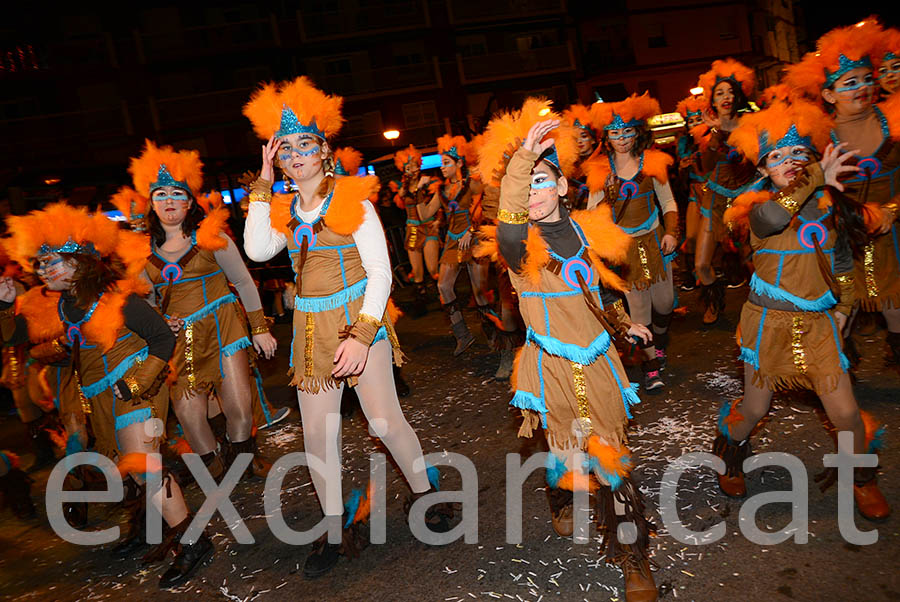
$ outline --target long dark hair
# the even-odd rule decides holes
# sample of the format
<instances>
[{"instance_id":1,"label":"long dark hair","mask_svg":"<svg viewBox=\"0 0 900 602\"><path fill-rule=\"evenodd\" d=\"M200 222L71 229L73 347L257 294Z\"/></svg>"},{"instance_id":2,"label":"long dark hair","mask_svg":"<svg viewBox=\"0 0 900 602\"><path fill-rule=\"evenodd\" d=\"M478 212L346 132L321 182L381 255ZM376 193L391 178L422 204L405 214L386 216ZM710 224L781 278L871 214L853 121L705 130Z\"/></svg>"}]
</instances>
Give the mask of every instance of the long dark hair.
<instances>
[{"instance_id":1,"label":"long dark hair","mask_svg":"<svg viewBox=\"0 0 900 602\"><path fill-rule=\"evenodd\" d=\"M194 198L192 194L189 193L191 204L182 223L182 232L189 237L199 225L206 215ZM166 241L166 235L155 209L151 207L146 217L147 225L147 229L155 245L158 247L162 246Z\"/></svg>"},{"instance_id":2,"label":"long dark hair","mask_svg":"<svg viewBox=\"0 0 900 602\"><path fill-rule=\"evenodd\" d=\"M653 140L652 133L645 121L634 127L637 132L633 146L629 152L633 157L637 157L652 146ZM615 152L609 139L608 132L604 130L603 137L603 148L609 155Z\"/></svg>"},{"instance_id":3,"label":"long dark hair","mask_svg":"<svg viewBox=\"0 0 900 602\"><path fill-rule=\"evenodd\" d=\"M835 229L839 234L844 234L843 238L849 246L854 258L858 260L864 257L866 244L869 240L869 234L866 227L864 215L864 206L856 202L843 192L829 186L828 190L832 198L832 204L834 213Z\"/></svg>"},{"instance_id":4,"label":"long dark hair","mask_svg":"<svg viewBox=\"0 0 900 602\"><path fill-rule=\"evenodd\" d=\"M72 281L72 287L70 292L75 301L75 306L86 311L91 304L98 300L101 294L109 290L116 282L124 277L124 267L120 262L95 256L91 254L73 253L63 253L62 257L67 260L74 260L76 264L75 272Z\"/></svg>"}]
</instances>

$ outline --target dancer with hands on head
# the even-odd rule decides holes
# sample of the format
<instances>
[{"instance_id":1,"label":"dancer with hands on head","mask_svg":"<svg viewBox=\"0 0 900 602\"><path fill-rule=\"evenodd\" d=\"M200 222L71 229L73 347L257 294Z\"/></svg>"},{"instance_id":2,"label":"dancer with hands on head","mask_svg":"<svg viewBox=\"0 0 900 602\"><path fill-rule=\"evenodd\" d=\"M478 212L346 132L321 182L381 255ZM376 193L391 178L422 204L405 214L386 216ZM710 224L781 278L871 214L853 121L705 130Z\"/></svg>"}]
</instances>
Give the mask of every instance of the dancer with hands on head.
<instances>
[{"instance_id":1,"label":"dancer with hands on head","mask_svg":"<svg viewBox=\"0 0 900 602\"><path fill-rule=\"evenodd\" d=\"M523 420L518 436L531 437L535 428L544 427L551 454L547 465L548 497L554 528L560 536L573 534L572 490L587 489L595 495L595 518L607 559L623 567L627 601L656 600L657 592L650 569L648 546L652 524L645 519L642 495L630 475L635 461L625 444L630 407L639 402L612 343L613 336L646 341L652 336L644 325L632 324L617 293L628 287L604 262L623 263L633 240L613 223L609 206L570 214L562 201L568 190L567 178L576 156L573 128L563 125L544 100L528 99L521 110L494 118L486 129L482 161L483 169L493 163L502 180L497 241L483 241L481 253L499 253L509 266L510 277L520 299L520 310L527 328L526 343L517 356L511 385L514 394L510 404L522 410ZM616 535L619 522L633 522L638 536L632 544L620 544ZM578 453L587 453L585 463L575 462Z\"/></svg>"},{"instance_id":2,"label":"dancer with hands on head","mask_svg":"<svg viewBox=\"0 0 900 602\"><path fill-rule=\"evenodd\" d=\"M375 176L333 178L333 159L330 140L342 126L341 98L324 94L305 77L279 84L266 84L254 93L244 110L258 136L267 142L262 147L262 171L252 188L244 236L247 255L255 261L266 261L287 247L296 278L293 339L291 353L291 385L297 387L306 452L324 462L323 471L311 469L312 480L326 519L341 522L343 537L342 544L329 544L326 533L315 543L304 564L304 575L313 578L331 571L341 555L355 556L364 545L362 530L371 499L353 495L345 508L341 494L340 405L343 386L354 386L366 417L401 469L413 492L406 502L407 511L415 500L438 487L437 469L425 469L419 440L402 413L394 385L392 362L402 363L402 356L387 306L392 278L384 232L369 198L379 185ZM440 503L426 510L426 523L432 531L449 531L452 512ZM271 190L276 160L293 193L273 196Z\"/></svg>"}]
</instances>

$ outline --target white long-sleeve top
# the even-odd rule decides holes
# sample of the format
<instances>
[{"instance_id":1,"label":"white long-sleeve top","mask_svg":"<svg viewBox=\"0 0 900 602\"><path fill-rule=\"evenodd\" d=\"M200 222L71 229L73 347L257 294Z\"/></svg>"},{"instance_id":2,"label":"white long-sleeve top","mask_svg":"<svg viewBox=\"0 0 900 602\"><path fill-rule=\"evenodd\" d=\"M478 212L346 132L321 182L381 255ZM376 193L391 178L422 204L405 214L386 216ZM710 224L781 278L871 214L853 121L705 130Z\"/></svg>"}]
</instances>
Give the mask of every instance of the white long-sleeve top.
<instances>
[{"instance_id":1,"label":"white long-sleeve top","mask_svg":"<svg viewBox=\"0 0 900 602\"><path fill-rule=\"evenodd\" d=\"M371 203L367 200L362 202L365 210L363 221L352 237L358 249L367 280L361 312L378 319L384 315L392 283L392 274L384 231L376 212ZM244 232L244 248L247 255L251 260L261 262L269 260L287 246L287 240L284 234L273 228L271 223L269 202L250 202ZM310 211L295 210L298 216L307 223L314 221L321 212L322 204Z\"/></svg>"}]
</instances>

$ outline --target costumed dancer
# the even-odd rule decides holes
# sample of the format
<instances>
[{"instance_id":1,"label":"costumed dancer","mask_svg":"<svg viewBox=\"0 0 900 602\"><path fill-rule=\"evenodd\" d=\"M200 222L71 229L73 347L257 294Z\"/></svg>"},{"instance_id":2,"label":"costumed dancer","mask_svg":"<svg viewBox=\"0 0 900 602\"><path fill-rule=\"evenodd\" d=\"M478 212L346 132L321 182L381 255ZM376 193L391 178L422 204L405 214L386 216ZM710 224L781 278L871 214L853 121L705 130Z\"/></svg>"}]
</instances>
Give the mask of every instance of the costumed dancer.
<instances>
[{"instance_id":1,"label":"costumed dancer","mask_svg":"<svg viewBox=\"0 0 900 602\"><path fill-rule=\"evenodd\" d=\"M64 335L71 350L72 368L79 395L62 398L60 411L88 417L96 442L96 451L118 461L120 473L127 474L126 487L143 486L145 472L162 470L162 487L152 499L170 528L165 541L174 546L192 520L179 486L165 468L150 465L147 454L158 453L161 433L154 434L147 423L156 417L164 422L168 407L167 364L175 346L175 337L164 319L141 297L148 292L146 283L139 279L150 251L145 237L119 229L118 225L101 214L92 217L84 210L57 203L29 214L7 218L12 237L3 242L10 256L27 270L34 269L46 286L32 288L18 299L16 316L11 304L18 296L10 279L0 280L0 323L5 341L16 343L30 338L35 344L53 341ZM186 581L215 548L205 532L194 544L181 543L173 564L161 577L160 587L170 587Z\"/></svg>"},{"instance_id":2,"label":"costumed dancer","mask_svg":"<svg viewBox=\"0 0 900 602\"><path fill-rule=\"evenodd\" d=\"M755 270L750 287L750 295L741 312L739 335L740 356L744 363L744 398L724 403L718 421L720 433L713 444L713 452L726 462L726 473L717 478L724 494L738 498L747 495L742 463L751 453L749 437L754 427L767 414L774 390L807 389L817 393L835 430L853 432L853 448L841 450L847 453L872 453L879 445L871 417L862 417L853 393L847 358L843 355L840 331L847 321L854 301L852 246L861 248L865 240L865 222L850 200L833 192L841 190L840 176L858 171L851 163L854 153L828 142L831 119L812 103L797 101L790 105L778 103L756 114L744 116L728 141L757 166L764 178L739 197L725 215L726 222L741 228L749 227ZM876 484L876 467L859 467L854 470L854 497L858 510L866 519L885 519L891 511Z\"/></svg>"},{"instance_id":3,"label":"costumed dancer","mask_svg":"<svg viewBox=\"0 0 900 602\"><path fill-rule=\"evenodd\" d=\"M287 247L297 279L291 359L291 385L297 387L306 452L325 462L324 471L310 470L323 512L328 519L342 521L343 544L328 544L327 534L317 541L303 565L306 577L316 577L331 571L341 555L355 556L363 546L362 523L367 519L369 502L354 494L346 510L341 497L340 422L335 429L327 417L339 414L343 385L355 386L363 410L405 476L413 493L405 506L437 487L437 469L417 472L412 467L423 459L419 440L402 413L393 382L392 363L402 363L402 355L387 308L392 276L384 233L372 204L367 200L379 185L376 177L344 177L336 180L332 175L333 156L328 140L336 135L344 121L341 115L342 99L319 92L305 76L290 82L267 84L254 93L244 110L258 136L267 142L262 148L262 169L250 195L244 246L249 258L264 262ZM437 505L426 511L426 523L435 531L450 530L447 506ZM295 193L271 196L275 159Z\"/></svg>"},{"instance_id":4,"label":"costumed dancer","mask_svg":"<svg viewBox=\"0 0 900 602\"><path fill-rule=\"evenodd\" d=\"M701 95L696 96L692 95L679 102L676 109L681 115L685 123L685 131L678 137L677 150L679 180L687 194L688 201L685 210L685 237L680 249L683 258L682 265L684 271L680 288L685 291L692 291L696 286L696 277L694 270L696 242L700 224L699 200L702 195L702 187L705 180L701 173L699 147L690 132L695 128L703 124L703 112L708 109L708 100Z\"/></svg>"},{"instance_id":5,"label":"costumed dancer","mask_svg":"<svg viewBox=\"0 0 900 602\"><path fill-rule=\"evenodd\" d=\"M695 128L692 132L699 145L701 174L705 179L700 200L701 221L696 244L695 270L701 290L701 300L704 306L703 324L710 325L715 323L724 307L725 296L724 282L717 277L712 264L716 249L727 237L722 220L723 214L733 201L756 176L755 168L727 143L728 134L737 126L739 114L750 109L749 100L755 90L756 80L753 70L733 59L715 60L709 71L700 76L698 85L704 89L704 94L712 107L702 115L706 126Z\"/></svg>"},{"instance_id":6,"label":"costumed dancer","mask_svg":"<svg viewBox=\"0 0 900 602\"><path fill-rule=\"evenodd\" d=\"M880 85L883 96L887 97L895 93L900 87L900 31L894 28L890 28L884 31L881 43L884 47L884 53L880 60L880 64L878 68L878 81Z\"/></svg>"},{"instance_id":7,"label":"costumed dancer","mask_svg":"<svg viewBox=\"0 0 900 602\"><path fill-rule=\"evenodd\" d=\"M569 191L567 197L570 209L583 209L587 206L589 194L583 164L589 159L596 149L598 142L598 133L593 128L589 108L581 104L573 104L562 113L563 122L575 129L578 155L569 182Z\"/></svg>"},{"instance_id":8,"label":"costumed dancer","mask_svg":"<svg viewBox=\"0 0 900 602\"><path fill-rule=\"evenodd\" d=\"M646 93L640 96L633 95L623 101L614 103L595 103L592 108L593 127L603 131L602 149L584 165L591 194L588 207L593 208L604 202L610 206L614 222L635 241L629 249L623 273L628 289L626 293L631 321L640 324L652 323L653 340L641 344L645 357L642 366L645 390L652 391L665 387L659 372L665 368L669 338L668 332L674 308L674 284L672 270L679 235L677 204L668 181L668 169L673 161L669 154L651 148L652 136L646 121L661 111L658 102Z\"/></svg>"},{"instance_id":9,"label":"costumed dancer","mask_svg":"<svg viewBox=\"0 0 900 602\"><path fill-rule=\"evenodd\" d=\"M856 261L855 280L860 310L881 312L887 323L887 342L894 361L900 361L900 255L896 243L900 232L896 220L900 212L897 196L900 191L900 96L892 95L883 103L874 105L876 83L872 58L882 54L880 27L871 19L855 25L833 30L818 40L816 52L807 54L800 62L788 68L785 81L794 92L819 101L834 118L831 140L836 144L846 141L848 150L856 151L859 171L843 181L845 194L859 204L871 203L880 206L882 221L869 240L862 257ZM849 335L846 340L847 354L853 363L859 358Z\"/></svg>"},{"instance_id":10,"label":"costumed dancer","mask_svg":"<svg viewBox=\"0 0 900 602\"><path fill-rule=\"evenodd\" d=\"M254 454L248 473L265 478L271 465L257 451L252 406L254 383L250 373L249 346L268 359L273 356L277 343L269 332L257 289L235 244L224 231L229 210L221 204L221 198L198 196L203 182L202 164L197 151L179 151L147 141L143 153L132 160L129 168L137 193L150 199L151 207L146 217L151 249L145 272L155 291L155 300L165 318L178 336L172 364L174 381L170 388L173 407L192 450L200 456L214 478L218 479L239 453ZM208 417L209 396L214 390L225 416L228 445L220 451ZM249 337L240 304L228 285L234 286L247 313L251 328Z\"/></svg>"},{"instance_id":11,"label":"costumed dancer","mask_svg":"<svg viewBox=\"0 0 900 602\"><path fill-rule=\"evenodd\" d=\"M639 402L612 343L611 336L650 339L648 328L632 324L615 292L628 286L604 262L623 262L633 241L611 221L609 206L570 214L563 203L568 187L566 175L575 161L574 132L550 111L549 102L530 99L517 113L497 117L486 129L485 148L509 149L497 171L502 174L497 240L487 252L499 253L507 263L527 329L526 342L518 354L511 384L514 394L510 404L522 410L523 420L518 436L531 437L535 428L543 427L551 453L547 468L548 496L554 529L561 535L573 534L572 490L588 489L595 494L595 518L607 559L623 567L627 601L656 600L657 592L649 565L648 541L652 525L644 518L642 497L630 474L634 462L625 443L629 407ZM633 544L621 544L615 536L619 522L632 521L638 534ZM582 451L588 455L584 465L576 465L575 456Z\"/></svg>"},{"instance_id":12,"label":"costumed dancer","mask_svg":"<svg viewBox=\"0 0 900 602\"><path fill-rule=\"evenodd\" d=\"M251 387L253 420L258 430L270 428L287 418L290 414L290 408L285 407L276 409L272 407L268 400L263 387L263 379L256 362L256 357L250 357L250 364L255 385ZM146 216L150 203L149 199L139 194L133 188L123 187L110 197L110 202L123 214L125 221L134 232L146 232ZM227 445L227 422L218 397L214 392L208 398L208 419L217 440L223 445Z\"/></svg>"},{"instance_id":13,"label":"costumed dancer","mask_svg":"<svg viewBox=\"0 0 900 602\"><path fill-rule=\"evenodd\" d=\"M453 356L461 355L475 340L465 321L456 296L455 285L460 269L465 266L486 336L490 341L494 338L496 327L488 301L484 294L488 270L487 262L474 259L472 249L477 242L475 235L478 224L473 222L471 212L473 201L484 192L481 181L470 174L469 165L478 159L472 155L472 148L464 137L446 135L438 138L437 145L442 160L441 171L443 178L432 195L419 208L419 216L424 220L431 218L442 208L447 222L447 232L440 260L438 284L442 305L448 316L456 343ZM420 180L420 189L429 183Z\"/></svg>"},{"instance_id":14,"label":"costumed dancer","mask_svg":"<svg viewBox=\"0 0 900 602\"><path fill-rule=\"evenodd\" d=\"M418 207L425 199L426 190L419 188L422 157L420 152L411 144L407 149L399 150L394 156L394 164L401 174L401 181L399 185L393 184L396 189L394 199L397 206L405 210L407 217L404 244L412 269L414 291L413 316L425 315L428 294L425 280L426 272L434 280L438 279L438 265L440 243L439 236L439 225L435 214L426 220L421 218Z\"/></svg>"}]
</instances>

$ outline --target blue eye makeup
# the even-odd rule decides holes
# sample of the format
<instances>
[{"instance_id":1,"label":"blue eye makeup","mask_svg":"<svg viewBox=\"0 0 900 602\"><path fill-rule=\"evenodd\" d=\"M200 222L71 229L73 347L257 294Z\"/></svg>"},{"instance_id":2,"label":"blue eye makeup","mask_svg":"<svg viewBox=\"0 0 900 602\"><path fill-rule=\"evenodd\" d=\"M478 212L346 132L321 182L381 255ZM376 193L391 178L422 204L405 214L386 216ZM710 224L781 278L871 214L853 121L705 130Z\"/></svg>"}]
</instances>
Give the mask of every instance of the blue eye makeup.
<instances>
[{"instance_id":1,"label":"blue eye makeup","mask_svg":"<svg viewBox=\"0 0 900 602\"><path fill-rule=\"evenodd\" d=\"M853 84L841 87L836 87L834 92L843 92L854 91L866 87L870 87L874 85L874 80L870 78L866 79L866 80Z\"/></svg>"},{"instance_id":2,"label":"blue eye makeup","mask_svg":"<svg viewBox=\"0 0 900 602\"><path fill-rule=\"evenodd\" d=\"M788 159L794 159L801 162L808 162L810 159L809 153L801 151L797 153L790 153L779 159L773 163L769 163L767 166L769 169L774 168L780 165Z\"/></svg>"},{"instance_id":3,"label":"blue eye makeup","mask_svg":"<svg viewBox=\"0 0 900 602\"><path fill-rule=\"evenodd\" d=\"M557 187L557 183L551 180L546 180L541 182L534 182L530 185L532 190L540 190L556 188Z\"/></svg>"},{"instance_id":4,"label":"blue eye makeup","mask_svg":"<svg viewBox=\"0 0 900 602\"><path fill-rule=\"evenodd\" d=\"M626 139L634 137L637 135L637 131L631 131L633 132L619 134L617 135L609 134L609 139L612 140Z\"/></svg>"}]
</instances>

